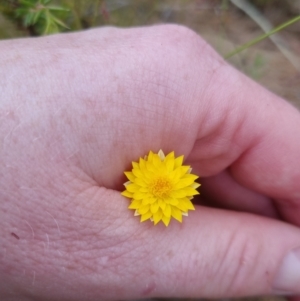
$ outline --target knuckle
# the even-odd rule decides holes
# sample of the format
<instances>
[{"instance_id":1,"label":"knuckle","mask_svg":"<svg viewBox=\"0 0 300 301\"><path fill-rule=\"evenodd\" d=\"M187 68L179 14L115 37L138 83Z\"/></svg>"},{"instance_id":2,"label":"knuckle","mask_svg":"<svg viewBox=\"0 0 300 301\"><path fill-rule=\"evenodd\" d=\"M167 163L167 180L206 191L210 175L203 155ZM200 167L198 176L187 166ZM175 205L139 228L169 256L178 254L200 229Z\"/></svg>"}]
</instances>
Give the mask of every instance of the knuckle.
<instances>
[{"instance_id":1,"label":"knuckle","mask_svg":"<svg viewBox=\"0 0 300 301\"><path fill-rule=\"evenodd\" d=\"M185 64L190 59L196 56L199 56L204 49L210 48L206 42L194 31L186 27L179 25L164 25L157 28L156 37L158 44L162 46L160 48L162 52L161 53L167 58L177 63L181 58L185 59Z\"/></svg>"},{"instance_id":2,"label":"knuckle","mask_svg":"<svg viewBox=\"0 0 300 301\"><path fill-rule=\"evenodd\" d=\"M175 59L177 61L181 58L185 58L187 64L189 59L193 64L195 63L194 59L196 58L201 64L205 63L201 60L208 61L214 65L215 65L214 61L218 64L225 64L225 62L201 36L197 33L189 28L181 25L164 25L157 28L157 36L160 43L164 48L167 51L168 57Z\"/></svg>"},{"instance_id":3,"label":"knuckle","mask_svg":"<svg viewBox=\"0 0 300 301\"><path fill-rule=\"evenodd\" d=\"M226 273L228 277L226 283L226 291L237 296L241 296L245 294L249 289L251 290L250 286L254 283L253 277L257 276L258 271L259 259L261 252L262 245L255 239L255 233L250 233L246 237L245 234L238 231L230 243L231 246L227 249L226 259L223 263L223 271L227 271ZM252 290L255 290L255 286L253 286Z\"/></svg>"}]
</instances>

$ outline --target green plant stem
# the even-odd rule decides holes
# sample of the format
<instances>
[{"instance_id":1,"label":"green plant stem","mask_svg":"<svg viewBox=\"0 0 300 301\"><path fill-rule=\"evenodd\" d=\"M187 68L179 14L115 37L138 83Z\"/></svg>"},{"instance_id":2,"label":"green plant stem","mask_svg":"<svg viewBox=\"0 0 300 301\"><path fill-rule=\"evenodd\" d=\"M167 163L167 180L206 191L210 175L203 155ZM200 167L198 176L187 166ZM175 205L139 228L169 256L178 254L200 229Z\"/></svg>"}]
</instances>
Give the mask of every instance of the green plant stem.
<instances>
[{"instance_id":1,"label":"green plant stem","mask_svg":"<svg viewBox=\"0 0 300 301\"><path fill-rule=\"evenodd\" d=\"M97 0L95 4L95 7L93 15L91 22L91 27L95 27L96 25L96 20L99 14L99 8L103 1L99 0Z\"/></svg>"},{"instance_id":2,"label":"green plant stem","mask_svg":"<svg viewBox=\"0 0 300 301\"><path fill-rule=\"evenodd\" d=\"M79 30L82 29L82 26L80 18L80 13L78 11L78 2L81 2L77 0L76 1L72 0L67 0L65 2L69 8L70 8L74 18L74 28L75 30ZM79 4L80 6L80 3Z\"/></svg>"},{"instance_id":3,"label":"green plant stem","mask_svg":"<svg viewBox=\"0 0 300 301\"><path fill-rule=\"evenodd\" d=\"M227 59L244 50L252 46L275 33L299 21L300 21L300 15L282 24L268 32L242 45L231 52L227 54L226 54L224 58Z\"/></svg>"}]
</instances>

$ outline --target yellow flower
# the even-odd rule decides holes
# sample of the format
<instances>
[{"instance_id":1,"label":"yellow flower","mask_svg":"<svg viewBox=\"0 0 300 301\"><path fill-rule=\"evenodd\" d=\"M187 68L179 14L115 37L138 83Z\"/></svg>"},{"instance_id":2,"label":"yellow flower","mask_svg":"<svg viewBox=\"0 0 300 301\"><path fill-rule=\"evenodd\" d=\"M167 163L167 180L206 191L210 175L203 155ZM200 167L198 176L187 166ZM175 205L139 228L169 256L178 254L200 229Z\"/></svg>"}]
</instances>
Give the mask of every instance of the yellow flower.
<instances>
[{"instance_id":1,"label":"yellow flower","mask_svg":"<svg viewBox=\"0 0 300 301\"><path fill-rule=\"evenodd\" d=\"M182 223L182 215L188 216L188 210L195 210L191 200L193 196L200 193L196 190L200 185L194 181L199 177L190 173L191 167L182 165L184 156L175 158L174 152L170 152L166 157L161 149L157 154L150 151L148 155L144 159L140 158L139 162L132 162L133 168L131 172L124 172L129 181L124 184L126 190L121 194L132 200L128 208L135 210L135 216L141 216L140 222L150 219L155 225L161 221L168 226L172 217Z\"/></svg>"}]
</instances>

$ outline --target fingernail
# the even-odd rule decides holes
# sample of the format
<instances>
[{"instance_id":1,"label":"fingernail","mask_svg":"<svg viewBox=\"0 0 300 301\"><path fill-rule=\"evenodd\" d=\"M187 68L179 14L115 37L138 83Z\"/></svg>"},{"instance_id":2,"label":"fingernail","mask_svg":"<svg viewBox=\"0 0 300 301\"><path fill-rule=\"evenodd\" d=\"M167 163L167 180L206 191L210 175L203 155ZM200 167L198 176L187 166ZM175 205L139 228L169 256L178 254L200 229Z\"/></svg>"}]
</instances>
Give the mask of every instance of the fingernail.
<instances>
[{"instance_id":1,"label":"fingernail","mask_svg":"<svg viewBox=\"0 0 300 301\"><path fill-rule=\"evenodd\" d=\"M300 247L299 249L295 249L289 252L283 259L278 270L274 280L273 286L274 292L279 294L286 295L300 294Z\"/></svg>"}]
</instances>

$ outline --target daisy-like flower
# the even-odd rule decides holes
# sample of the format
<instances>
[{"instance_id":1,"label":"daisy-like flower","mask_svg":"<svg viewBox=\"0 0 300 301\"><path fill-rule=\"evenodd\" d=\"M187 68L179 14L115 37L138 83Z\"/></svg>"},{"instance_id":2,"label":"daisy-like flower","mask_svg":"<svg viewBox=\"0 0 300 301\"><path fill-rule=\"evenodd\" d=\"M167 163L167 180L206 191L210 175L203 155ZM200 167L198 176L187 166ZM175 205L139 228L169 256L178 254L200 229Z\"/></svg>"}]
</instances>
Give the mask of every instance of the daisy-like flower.
<instances>
[{"instance_id":1,"label":"daisy-like flower","mask_svg":"<svg viewBox=\"0 0 300 301\"><path fill-rule=\"evenodd\" d=\"M199 177L191 173L191 166L182 165L184 156L175 157L174 152L170 152L166 157L161 149L157 154L150 151L148 155L144 159L140 158L139 162L132 162L133 168L131 172L124 172L129 181L124 184L126 190L121 194L132 200L128 208L135 210L135 216L141 216L140 221L142 222L150 219L155 225L161 221L168 226L172 217L182 223L182 215L188 216L188 210L195 210L191 200L193 196L200 193L196 190L200 185L194 181Z\"/></svg>"}]
</instances>

